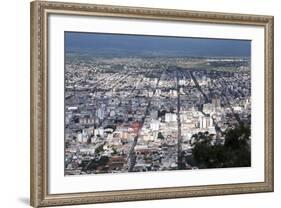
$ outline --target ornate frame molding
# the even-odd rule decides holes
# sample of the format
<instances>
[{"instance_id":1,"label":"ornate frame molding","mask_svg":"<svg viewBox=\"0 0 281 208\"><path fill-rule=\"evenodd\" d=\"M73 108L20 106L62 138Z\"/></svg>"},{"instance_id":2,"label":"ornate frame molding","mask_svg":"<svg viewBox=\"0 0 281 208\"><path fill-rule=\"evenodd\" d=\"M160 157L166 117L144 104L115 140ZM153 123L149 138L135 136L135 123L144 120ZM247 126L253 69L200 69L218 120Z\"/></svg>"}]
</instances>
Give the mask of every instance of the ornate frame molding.
<instances>
[{"instance_id":1,"label":"ornate frame molding","mask_svg":"<svg viewBox=\"0 0 281 208\"><path fill-rule=\"evenodd\" d=\"M99 203L129 201L161 199L202 196L234 194L248 193L267 192L273 191L273 92L273 16L266 16L242 14L233 14L209 12L143 8L85 4L53 2L35 1L31 3L31 101L31 148L31 205L35 207L62 205L74 205L92 203ZM148 189L98 192L66 194L48 194L47 156L48 142L47 127L48 103L48 82L47 59L47 16L54 13L59 14L104 16L128 18L138 18L154 20L181 21L230 24L247 25L255 25L265 27L265 123L265 178L264 182L256 183L230 184L218 185L196 186Z\"/></svg>"}]
</instances>

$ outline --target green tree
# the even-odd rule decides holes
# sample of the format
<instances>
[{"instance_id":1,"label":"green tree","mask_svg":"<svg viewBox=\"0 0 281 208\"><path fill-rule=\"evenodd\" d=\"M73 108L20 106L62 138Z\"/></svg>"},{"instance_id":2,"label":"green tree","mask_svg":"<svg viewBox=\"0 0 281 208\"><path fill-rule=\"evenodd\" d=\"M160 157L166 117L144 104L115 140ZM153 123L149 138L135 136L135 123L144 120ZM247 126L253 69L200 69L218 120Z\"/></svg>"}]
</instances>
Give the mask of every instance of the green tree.
<instances>
[{"instance_id":1,"label":"green tree","mask_svg":"<svg viewBox=\"0 0 281 208\"><path fill-rule=\"evenodd\" d=\"M159 131L157 138L163 140L164 138L163 134L160 132Z\"/></svg>"},{"instance_id":2,"label":"green tree","mask_svg":"<svg viewBox=\"0 0 281 208\"><path fill-rule=\"evenodd\" d=\"M104 151L103 146L105 145L103 144L99 146L95 149L95 153L98 154Z\"/></svg>"},{"instance_id":3,"label":"green tree","mask_svg":"<svg viewBox=\"0 0 281 208\"><path fill-rule=\"evenodd\" d=\"M214 135L204 132L205 133L200 132L197 134L193 135L193 145L192 156L195 163L199 168L213 168L236 167L246 167L251 165L250 142L250 128L243 125L241 125L233 129L229 129L224 133L225 139L224 144L218 143L215 142Z\"/></svg>"}]
</instances>

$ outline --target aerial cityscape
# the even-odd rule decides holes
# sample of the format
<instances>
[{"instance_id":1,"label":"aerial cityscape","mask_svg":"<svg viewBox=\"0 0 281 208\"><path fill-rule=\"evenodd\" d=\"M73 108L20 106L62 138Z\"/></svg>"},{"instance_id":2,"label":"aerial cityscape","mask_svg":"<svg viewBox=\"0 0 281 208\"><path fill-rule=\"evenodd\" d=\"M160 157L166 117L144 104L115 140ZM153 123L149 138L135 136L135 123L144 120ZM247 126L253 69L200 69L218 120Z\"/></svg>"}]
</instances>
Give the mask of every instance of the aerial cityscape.
<instances>
[{"instance_id":1,"label":"aerial cityscape","mask_svg":"<svg viewBox=\"0 0 281 208\"><path fill-rule=\"evenodd\" d=\"M77 175L107 173L118 173L175 170L192 170L210 168L247 167L251 165L251 74L250 41L242 40L230 40L168 37L82 33L65 32L65 175Z\"/></svg>"}]
</instances>

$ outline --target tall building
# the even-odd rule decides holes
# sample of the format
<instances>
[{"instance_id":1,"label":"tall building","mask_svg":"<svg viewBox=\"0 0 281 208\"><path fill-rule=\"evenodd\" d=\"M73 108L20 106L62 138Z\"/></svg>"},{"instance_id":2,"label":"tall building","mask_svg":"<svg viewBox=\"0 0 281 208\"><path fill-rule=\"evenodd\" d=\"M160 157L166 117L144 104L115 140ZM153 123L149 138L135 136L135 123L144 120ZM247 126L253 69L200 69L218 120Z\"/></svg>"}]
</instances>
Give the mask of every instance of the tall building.
<instances>
[{"instance_id":1,"label":"tall building","mask_svg":"<svg viewBox=\"0 0 281 208\"><path fill-rule=\"evenodd\" d=\"M211 117L201 116L199 118L199 128L201 128L205 129L211 127L213 127L213 119Z\"/></svg>"},{"instance_id":2,"label":"tall building","mask_svg":"<svg viewBox=\"0 0 281 208\"><path fill-rule=\"evenodd\" d=\"M96 116L100 119L103 119L104 118L106 113L105 112L105 108L104 107L100 107L96 112Z\"/></svg>"},{"instance_id":3,"label":"tall building","mask_svg":"<svg viewBox=\"0 0 281 208\"><path fill-rule=\"evenodd\" d=\"M215 108L217 108L221 107L220 98L219 100L218 96L214 96L216 97L212 98L212 104L213 104Z\"/></svg>"},{"instance_id":4,"label":"tall building","mask_svg":"<svg viewBox=\"0 0 281 208\"><path fill-rule=\"evenodd\" d=\"M160 121L158 120L152 120L150 126L151 130L154 131L159 131Z\"/></svg>"},{"instance_id":5,"label":"tall building","mask_svg":"<svg viewBox=\"0 0 281 208\"><path fill-rule=\"evenodd\" d=\"M86 131L82 130L84 131L82 133L78 133L77 136L77 141L81 143L87 143L89 137Z\"/></svg>"}]
</instances>

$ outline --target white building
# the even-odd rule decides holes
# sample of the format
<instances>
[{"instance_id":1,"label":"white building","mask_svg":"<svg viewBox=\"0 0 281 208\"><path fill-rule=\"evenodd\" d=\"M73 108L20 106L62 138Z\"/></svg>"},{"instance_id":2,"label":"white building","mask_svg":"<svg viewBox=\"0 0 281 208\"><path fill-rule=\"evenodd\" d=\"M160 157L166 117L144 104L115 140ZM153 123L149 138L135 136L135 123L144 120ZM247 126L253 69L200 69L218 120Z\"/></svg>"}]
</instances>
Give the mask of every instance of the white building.
<instances>
[{"instance_id":1,"label":"white building","mask_svg":"<svg viewBox=\"0 0 281 208\"><path fill-rule=\"evenodd\" d=\"M98 109L96 113L96 114L99 119L103 119L104 118L106 113L105 112L105 108L102 107Z\"/></svg>"},{"instance_id":2,"label":"white building","mask_svg":"<svg viewBox=\"0 0 281 208\"><path fill-rule=\"evenodd\" d=\"M77 136L77 141L81 143L87 143L89 136L86 131L81 132L83 133L78 133Z\"/></svg>"},{"instance_id":3,"label":"white building","mask_svg":"<svg viewBox=\"0 0 281 208\"><path fill-rule=\"evenodd\" d=\"M159 131L160 121L158 120L152 120L150 124L150 127L152 131Z\"/></svg>"},{"instance_id":4,"label":"white building","mask_svg":"<svg viewBox=\"0 0 281 208\"><path fill-rule=\"evenodd\" d=\"M177 121L177 117L176 114L172 113L166 113L165 116L165 122L169 123L170 122L176 122Z\"/></svg>"},{"instance_id":5,"label":"white building","mask_svg":"<svg viewBox=\"0 0 281 208\"><path fill-rule=\"evenodd\" d=\"M199 118L199 127L205 129L211 127L213 127L213 119L211 117L201 116Z\"/></svg>"},{"instance_id":6,"label":"white building","mask_svg":"<svg viewBox=\"0 0 281 208\"><path fill-rule=\"evenodd\" d=\"M206 104L204 104L203 107L203 112L209 114L215 111L215 107L214 104L208 103Z\"/></svg>"},{"instance_id":7,"label":"white building","mask_svg":"<svg viewBox=\"0 0 281 208\"><path fill-rule=\"evenodd\" d=\"M100 135L102 138L104 134L104 129L103 128L99 128L94 130L94 134L95 136Z\"/></svg>"}]
</instances>

